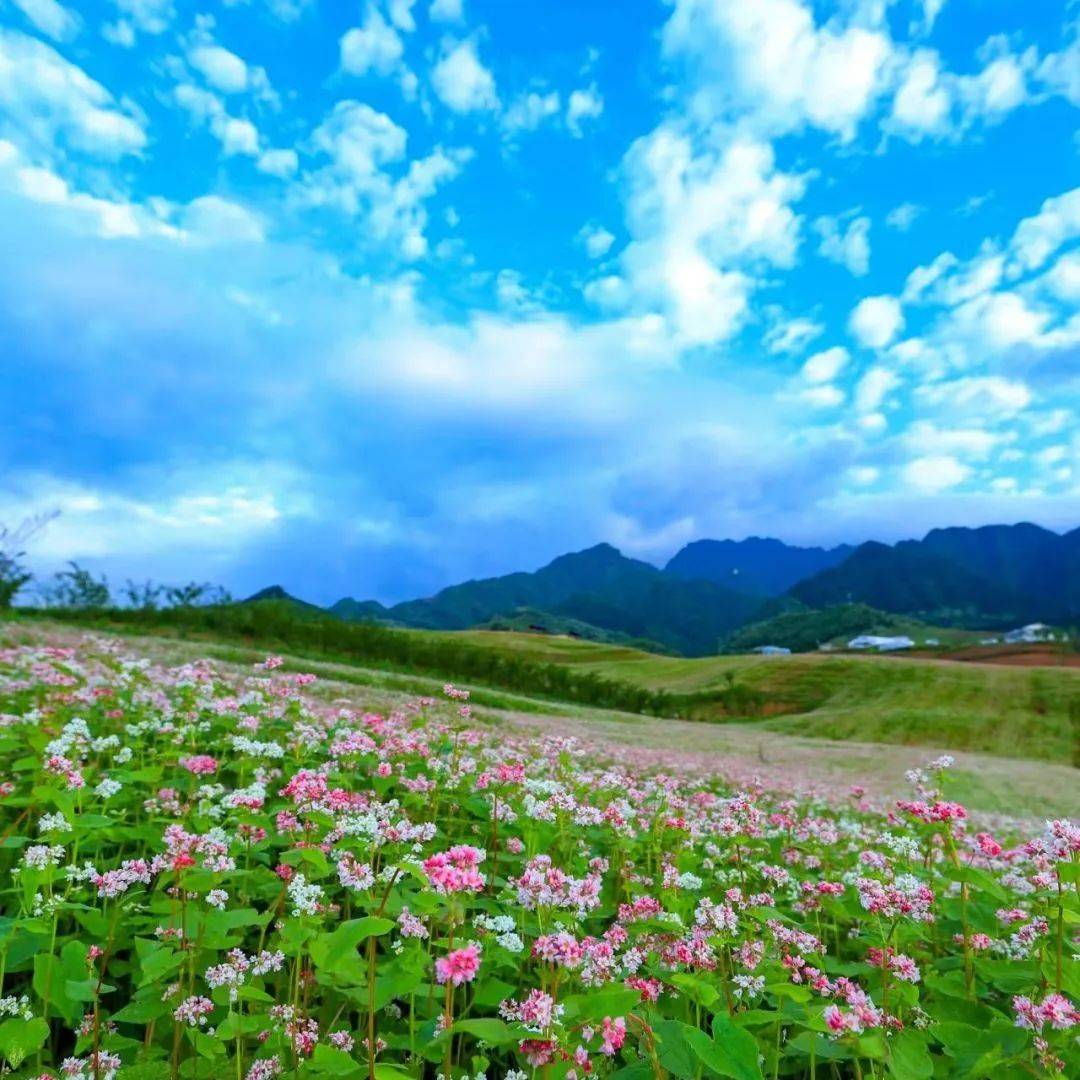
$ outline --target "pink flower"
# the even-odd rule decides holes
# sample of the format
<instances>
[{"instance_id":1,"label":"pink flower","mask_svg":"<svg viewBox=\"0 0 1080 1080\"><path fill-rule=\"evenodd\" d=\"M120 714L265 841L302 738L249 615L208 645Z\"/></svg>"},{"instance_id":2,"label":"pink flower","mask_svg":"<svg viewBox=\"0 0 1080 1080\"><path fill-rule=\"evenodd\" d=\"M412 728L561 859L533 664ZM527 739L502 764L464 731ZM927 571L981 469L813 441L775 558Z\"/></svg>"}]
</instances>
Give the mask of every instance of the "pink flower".
<instances>
[{"instance_id":1,"label":"pink flower","mask_svg":"<svg viewBox=\"0 0 1080 1080\"><path fill-rule=\"evenodd\" d=\"M181 758L179 764L193 775L207 775L215 773L218 767L218 761L211 756L203 754Z\"/></svg>"},{"instance_id":2,"label":"pink flower","mask_svg":"<svg viewBox=\"0 0 1080 1080\"><path fill-rule=\"evenodd\" d=\"M613 1056L622 1046L626 1037L626 1026L624 1017L615 1018L605 1017L602 1026L602 1038L601 1053L608 1056Z\"/></svg>"},{"instance_id":3,"label":"pink flower","mask_svg":"<svg viewBox=\"0 0 1080 1080\"><path fill-rule=\"evenodd\" d=\"M480 947L474 942L462 948L451 952L436 961L436 979L439 984L450 983L454 986L459 986L474 979L480 967Z\"/></svg>"}]
</instances>

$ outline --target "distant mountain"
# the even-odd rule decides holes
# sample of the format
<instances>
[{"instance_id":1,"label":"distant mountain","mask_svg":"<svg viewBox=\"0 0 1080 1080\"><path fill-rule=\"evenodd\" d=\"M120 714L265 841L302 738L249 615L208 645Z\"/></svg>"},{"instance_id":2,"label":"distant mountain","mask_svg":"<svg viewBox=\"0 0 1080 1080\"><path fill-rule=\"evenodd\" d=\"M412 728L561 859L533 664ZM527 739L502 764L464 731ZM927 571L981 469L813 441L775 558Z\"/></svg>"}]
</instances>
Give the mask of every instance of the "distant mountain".
<instances>
[{"instance_id":1,"label":"distant mountain","mask_svg":"<svg viewBox=\"0 0 1080 1080\"><path fill-rule=\"evenodd\" d=\"M382 604L377 601L359 601L349 598L343 598L330 606L329 611L333 614L347 621L385 621L388 616L388 609Z\"/></svg>"},{"instance_id":2,"label":"distant mountain","mask_svg":"<svg viewBox=\"0 0 1080 1080\"><path fill-rule=\"evenodd\" d=\"M1029 601L1034 616L1049 621L1080 615L1080 529L1063 536L1030 523L1021 523L1012 526L994 525L975 528L946 528L932 530L922 541L896 545L901 547L917 544L920 549L951 560L982 576L1003 586Z\"/></svg>"},{"instance_id":3,"label":"distant mountain","mask_svg":"<svg viewBox=\"0 0 1080 1080\"><path fill-rule=\"evenodd\" d=\"M666 564L666 571L682 578L708 580L743 592L768 596L778 596L802 580L842 562L855 550L847 543L830 549L792 546L771 538L751 537L741 541L723 540L699 540L686 545Z\"/></svg>"},{"instance_id":4,"label":"distant mountain","mask_svg":"<svg viewBox=\"0 0 1080 1080\"><path fill-rule=\"evenodd\" d=\"M649 639L688 655L705 655L717 651L720 639L755 613L760 600L707 581L686 581L639 560L629 559L607 543L560 557L534 573L517 573L454 585L430 598L405 602L386 609L377 618L407 626L449 630L470 628L523 608L533 608L582 621L629 637ZM338 614L353 610L355 600L334 605Z\"/></svg>"},{"instance_id":5,"label":"distant mountain","mask_svg":"<svg viewBox=\"0 0 1080 1080\"><path fill-rule=\"evenodd\" d=\"M261 589L241 602L250 603L264 601L285 601L303 608L310 609L314 611L322 611L318 606L299 599L289 594L281 585L274 585Z\"/></svg>"},{"instance_id":6,"label":"distant mountain","mask_svg":"<svg viewBox=\"0 0 1080 1080\"><path fill-rule=\"evenodd\" d=\"M890 612L910 615L941 625L1002 625L1035 616L1039 605L1004 585L974 572L961 563L924 549L919 542L906 542L892 547L874 541L858 547L843 563L799 583L790 590L791 595L813 608L823 608L840 604L859 603Z\"/></svg>"}]
</instances>

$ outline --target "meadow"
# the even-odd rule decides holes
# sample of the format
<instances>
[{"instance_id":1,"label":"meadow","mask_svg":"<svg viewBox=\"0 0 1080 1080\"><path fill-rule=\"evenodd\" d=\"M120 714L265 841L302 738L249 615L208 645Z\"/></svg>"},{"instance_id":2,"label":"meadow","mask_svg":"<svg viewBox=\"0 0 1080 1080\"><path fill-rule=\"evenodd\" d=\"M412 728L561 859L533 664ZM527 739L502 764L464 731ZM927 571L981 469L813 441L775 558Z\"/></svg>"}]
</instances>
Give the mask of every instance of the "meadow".
<instances>
[{"instance_id":1,"label":"meadow","mask_svg":"<svg viewBox=\"0 0 1080 1080\"><path fill-rule=\"evenodd\" d=\"M198 645L108 639L42 626L5 633L0 651L0 825L5 866L0 937L0 1051L12 1076L102 1080L275 1076L553 1080L734 1077L1061 1077L1076 1075L1080 833L1068 820L993 822L959 802L949 756L908 771L903 795L878 806L857 783L829 784L813 794L725 770L722 756L674 774L637 739L590 738L604 723L636 730L632 717L583 713L575 739L534 713L478 707L457 687L414 698L403 684L370 687L299 670L277 655L242 664L195 660ZM637 718L638 725L723 732L727 726Z\"/></svg>"}]
</instances>

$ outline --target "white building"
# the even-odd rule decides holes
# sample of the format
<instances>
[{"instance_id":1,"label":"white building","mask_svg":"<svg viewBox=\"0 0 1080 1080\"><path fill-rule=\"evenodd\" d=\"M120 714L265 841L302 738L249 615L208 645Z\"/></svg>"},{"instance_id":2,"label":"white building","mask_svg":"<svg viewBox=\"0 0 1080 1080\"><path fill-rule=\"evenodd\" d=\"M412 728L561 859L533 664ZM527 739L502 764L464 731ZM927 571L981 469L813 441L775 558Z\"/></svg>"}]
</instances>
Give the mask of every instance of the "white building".
<instances>
[{"instance_id":1,"label":"white building","mask_svg":"<svg viewBox=\"0 0 1080 1080\"><path fill-rule=\"evenodd\" d=\"M781 647L771 645L765 645L754 648L752 651L765 656L779 655L791 655L791 648Z\"/></svg>"},{"instance_id":2,"label":"white building","mask_svg":"<svg viewBox=\"0 0 1080 1080\"><path fill-rule=\"evenodd\" d=\"M1054 635L1050 627L1041 623L1034 623L1009 631L1004 636L1004 641L1009 644L1018 643L1030 643L1054 640Z\"/></svg>"},{"instance_id":3,"label":"white building","mask_svg":"<svg viewBox=\"0 0 1080 1080\"><path fill-rule=\"evenodd\" d=\"M849 649L862 650L874 649L880 652L892 651L912 648L915 643L910 637L904 636L889 637L870 635L861 635L849 641L847 646Z\"/></svg>"}]
</instances>

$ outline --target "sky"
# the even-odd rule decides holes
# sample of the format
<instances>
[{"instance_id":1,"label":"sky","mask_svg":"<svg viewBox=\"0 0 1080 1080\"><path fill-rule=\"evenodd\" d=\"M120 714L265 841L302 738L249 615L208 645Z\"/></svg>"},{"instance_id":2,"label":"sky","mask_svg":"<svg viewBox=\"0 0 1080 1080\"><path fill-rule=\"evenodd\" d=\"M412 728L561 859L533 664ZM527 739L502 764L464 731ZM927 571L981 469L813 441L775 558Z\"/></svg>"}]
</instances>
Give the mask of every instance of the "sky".
<instances>
[{"instance_id":1,"label":"sky","mask_svg":"<svg viewBox=\"0 0 1080 1080\"><path fill-rule=\"evenodd\" d=\"M72 559L118 579L211 580L243 595L273 582L318 603L348 595L396 602L472 577L536 568L558 554L607 540L628 554L660 563L693 538L769 535L800 544L914 537L937 525L1031 520L1059 530L1080 526L1080 4L1064 0L411 0L0 0L0 523L60 510L31 546L32 565L44 574Z\"/></svg>"}]
</instances>

